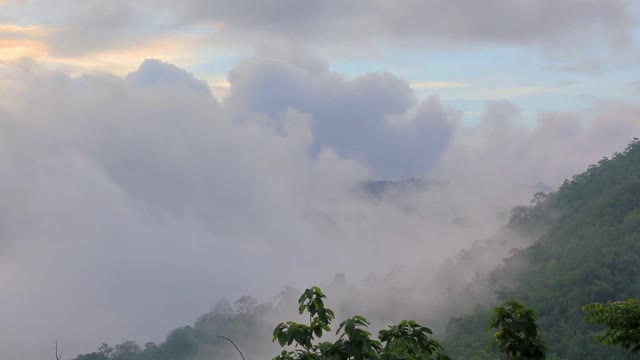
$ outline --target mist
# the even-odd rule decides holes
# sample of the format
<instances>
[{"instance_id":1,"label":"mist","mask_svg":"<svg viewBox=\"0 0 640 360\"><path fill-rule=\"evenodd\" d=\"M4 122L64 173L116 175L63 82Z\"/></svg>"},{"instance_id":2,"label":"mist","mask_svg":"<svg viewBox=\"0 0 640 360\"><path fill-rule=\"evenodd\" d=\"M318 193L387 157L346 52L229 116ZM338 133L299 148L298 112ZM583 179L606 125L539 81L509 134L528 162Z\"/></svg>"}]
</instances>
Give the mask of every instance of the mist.
<instances>
[{"instance_id":1,"label":"mist","mask_svg":"<svg viewBox=\"0 0 640 360\"><path fill-rule=\"evenodd\" d=\"M487 102L477 124L464 123L460 112L436 97L419 98L406 81L390 73L368 73L354 78L332 71L324 60L305 54L257 55L239 63L229 75L230 89L228 97L214 98L206 84L195 75L159 60L148 60L126 76L99 74L77 76L30 61L0 65L0 195L0 286L4 291L0 305L0 355L23 360L48 357L56 338L68 356L95 350L101 342L161 340L170 329L190 323L222 299L235 299L246 293L268 303L285 285L299 288L329 283L335 274L345 274L354 289L335 298L394 293L388 285L421 282L414 292L403 297L402 311L384 315L391 299L381 296L357 312L377 313L376 325L402 315L436 319L443 303L443 284L453 276L446 268L461 251L502 233L512 207L527 203L535 191L549 191L603 156L622 149L640 129L640 123L633 119L640 109L629 104L606 104L585 113L538 113L535 125L521 125L521 109L507 101ZM476 263L455 267L461 287L479 274L486 273L512 249L525 241L514 236ZM385 275L398 266L402 275L375 288L363 281L371 274ZM372 181L381 181L382 191L371 190Z\"/></svg>"}]
</instances>

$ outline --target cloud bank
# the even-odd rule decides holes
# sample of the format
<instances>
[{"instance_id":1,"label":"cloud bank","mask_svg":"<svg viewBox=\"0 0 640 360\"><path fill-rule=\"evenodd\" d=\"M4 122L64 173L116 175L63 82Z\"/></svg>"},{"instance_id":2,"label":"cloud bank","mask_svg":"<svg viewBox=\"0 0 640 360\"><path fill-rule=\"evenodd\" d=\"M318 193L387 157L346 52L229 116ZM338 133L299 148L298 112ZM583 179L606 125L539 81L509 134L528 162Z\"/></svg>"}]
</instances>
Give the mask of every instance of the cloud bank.
<instances>
[{"instance_id":1,"label":"cloud bank","mask_svg":"<svg viewBox=\"0 0 640 360\"><path fill-rule=\"evenodd\" d=\"M270 0L257 2L248 0L232 1L185 0L181 2L148 0L133 2L119 0L106 2L94 1L77 2L38 0L22 1L10 1L5 5L8 18L31 18L52 28L47 42L57 54L78 54L106 47L117 48L161 34L192 27L204 29L215 43L228 42L257 45L265 41L323 46L348 46L368 44L372 46L381 41L393 44L412 42L442 46L497 44L510 46L567 47L578 47L597 43L616 48L630 47L634 21L629 0L526 0L522 1L490 0L482 3L464 0L414 0L398 2L353 0L343 1L324 1L311 3L288 0Z\"/></svg>"},{"instance_id":2,"label":"cloud bank","mask_svg":"<svg viewBox=\"0 0 640 360\"><path fill-rule=\"evenodd\" d=\"M0 114L0 168L5 170L0 182L0 286L3 292L0 353L10 358L35 358L49 355L53 338L64 344L67 355L92 350L102 341L117 342L126 338L158 340L168 330L188 322L222 297L234 298L245 292L268 298L284 285L303 287L324 281L340 271L357 280L372 272L385 272L397 263L432 271L463 247L497 232L511 206L527 201L539 182L552 186L608 153L621 149L640 128L635 105L610 106L589 120L570 114L542 113L533 129L518 126L519 108L507 102L488 103L479 126L468 128L456 123L460 114L433 97L419 103L405 81L388 74L366 74L352 80L329 70L325 62L308 56L258 56L240 63L229 76L231 95L223 103L213 97L196 77L172 65L150 59L125 78L101 75L73 77L29 63L2 66L0 84L2 107ZM434 185L379 197L361 191L362 185L373 178L416 176L434 179Z\"/></svg>"}]
</instances>

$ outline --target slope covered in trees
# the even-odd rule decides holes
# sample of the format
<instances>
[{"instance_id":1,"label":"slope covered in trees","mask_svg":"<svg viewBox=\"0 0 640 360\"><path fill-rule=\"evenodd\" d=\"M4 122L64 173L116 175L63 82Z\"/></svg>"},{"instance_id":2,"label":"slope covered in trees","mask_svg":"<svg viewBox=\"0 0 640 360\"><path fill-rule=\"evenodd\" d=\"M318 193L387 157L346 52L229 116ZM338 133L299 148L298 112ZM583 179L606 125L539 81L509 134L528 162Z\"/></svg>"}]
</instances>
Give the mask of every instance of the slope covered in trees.
<instances>
[{"instance_id":1,"label":"slope covered in trees","mask_svg":"<svg viewBox=\"0 0 640 360\"><path fill-rule=\"evenodd\" d=\"M585 172L566 181L557 191L546 195L538 194L530 206L514 209L512 221L532 230L542 227L544 231L535 244L515 252L489 276L489 281L496 290L498 302L516 298L537 310L541 317L540 323L549 346L548 359L620 359L627 356L617 349L604 347L593 340L598 329L584 322L583 305L595 302L619 301L638 296L640 289L640 142L636 139L621 153L617 153L610 159L604 158ZM445 346L453 359L495 359L484 346L491 336L484 330L491 313L488 307L493 304L485 304L470 314L450 321Z\"/></svg>"},{"instance_id":2,"label":"slope covered in trees","mask_svg":"<svg viewBox=\"0 0 640 360\"><path fill-rule=\"evenodd\" d=\"M494 333L487 330L495 305L515 298L539 312L543 339L548 345L547 359L620 359L628 356L617 348L603 346L593 339L602 329L585 323L582 307L588 303L616 301L637 297L640 290L640 142L636 138L624 151L589 167L585 172L565 181L557 191L547 194L537 193L529 206L513 208L510 221L503 234L462 252L457 262L447 270L450 276L439 276L456 283L462 269L478 273L473 282L464 288L448 292L447 306L463 312L474 301L480 302L475 309L450 321L446 333L440 332L446 352L451 358L476 360L499 359L487 346ZM163 343L148 343L143 347L129 341L112 347L105 345L96 352L79 356L76 360L124 360L230 358L237 355L233 346L217 336L223 335L234 339L246 354L277 354L277 347L269 341L275 323L289 316L299 293L289 288L272 304L259 305L250 297L243 297L233 304L219 305L192 325L173 330ZM477 266L492 258L490 252L509 245L522 247L515 250L487 276L481 275L486 266ZM422 315L416 313L415 319L433 327L432 315L426 312ZM340 306L356 312L364 311L346 300ZM402 298L412 291L397 289L396 294ZM496 297L486 296L492 290ZM376 313L363 314L375 318Z\"/></svg>"}]
</instances>

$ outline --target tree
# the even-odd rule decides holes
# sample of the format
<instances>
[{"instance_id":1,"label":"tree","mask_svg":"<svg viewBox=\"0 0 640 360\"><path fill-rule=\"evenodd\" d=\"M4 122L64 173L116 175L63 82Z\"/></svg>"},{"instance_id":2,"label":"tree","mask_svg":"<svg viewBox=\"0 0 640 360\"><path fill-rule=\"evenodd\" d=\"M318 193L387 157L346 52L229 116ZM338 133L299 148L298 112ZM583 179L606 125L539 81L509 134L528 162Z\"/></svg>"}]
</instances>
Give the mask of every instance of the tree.
<instances>
[{"instance_id":1,"label":"tree","mask_svg":"<svg viewBox=\"0 0 640 360\"><path fill-rule=\"evenodd\" d=\"M116 345L114 350L111 356L111 360L136 360L142 352L142 349L133 341L129 340L117 345Z\"/></svg>"},{"instance_id":2,"label":"tree","mask_svg":"<svg viewBox=\"0 0 640 360\"><path fill-rule=\"evenodd\" d=\"M539 316L533 309L528 308L516 300L510 300L503 304L494 308L493 315L488 325L487 329L496 329L498 330L488 345L493 349L497 346L500 351L506 355L507 359L511 360L538 359L545 359L547 347L543 340L540 338L538 322Z\"/></svg>"},{"instance_id":3,"label":"tree","mask_svg":"<svg viewBox=\"0 0 640 360\"><path fill-rule=\"evenodd\" d=\"M605 304L595 303L584 306L582 310L586 313L585 319L589 324L596 325L601 325L607 327L603 335L597 336L597 340L606 346L615 345L619 346L630 353L636 353L640 351L640 301L636 299L630 299L625 301L609 302Z\"/></svg>"},{"instance_id":4,"label":"tree","mask_svg":"<svg viewBox=\"0 0 640 360\"><path fill-rule=\"evenodd\" d=\"M440 343L430 338L432 331L428 328L422 326L411 320L406 320L379 332L378 340L371 338L371 333L366 330L369 324L365 317L356 315L340 323L336 333L340 337L334 342L317 342L325 332L331 331L330 325L335 317L334 312L324 306L325 294L317 287L313 287L304 291L299 300L299 313L303 315L306 311L309 315L309 325L289 321L275 326L273 341L277 341L283 347L293 345L293 350L284 350L273 360L368 360L372 359L381 360L427 360L431 359L444 360L451 360L444 353L444 349Z\"/></svg>"}]
</instances>

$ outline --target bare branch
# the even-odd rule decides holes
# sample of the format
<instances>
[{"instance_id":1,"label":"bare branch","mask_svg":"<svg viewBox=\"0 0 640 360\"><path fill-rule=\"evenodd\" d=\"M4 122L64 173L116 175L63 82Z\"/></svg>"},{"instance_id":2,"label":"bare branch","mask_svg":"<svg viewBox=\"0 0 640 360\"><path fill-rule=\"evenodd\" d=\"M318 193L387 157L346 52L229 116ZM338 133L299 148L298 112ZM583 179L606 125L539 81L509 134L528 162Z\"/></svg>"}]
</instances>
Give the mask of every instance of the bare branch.
<instances>
[{"instance_id":1,"label":"bare branch","mask_svg":"<svg viewBox=\"0 0 640 360\"><path fill-rule=\"evenodd\" d=\"M226 337L222 336L218 336L216 337L224 339L230 342L236 349L239 353L242 359L245 360L244 356L243 355L240 350L232 340Z\"/></svg>"},{"instance_id":2,"label":"bare branch","mask_svg":"<svg viewBox=\"0 0 640 360\"><path fill-rule=\"evenodd\" d=\"M55 354L56 360L60 360L62 359L62 355L61 351L59 354L58 349L58 343L56 339L55 346Z\"/></svg>"}]
</instances>

